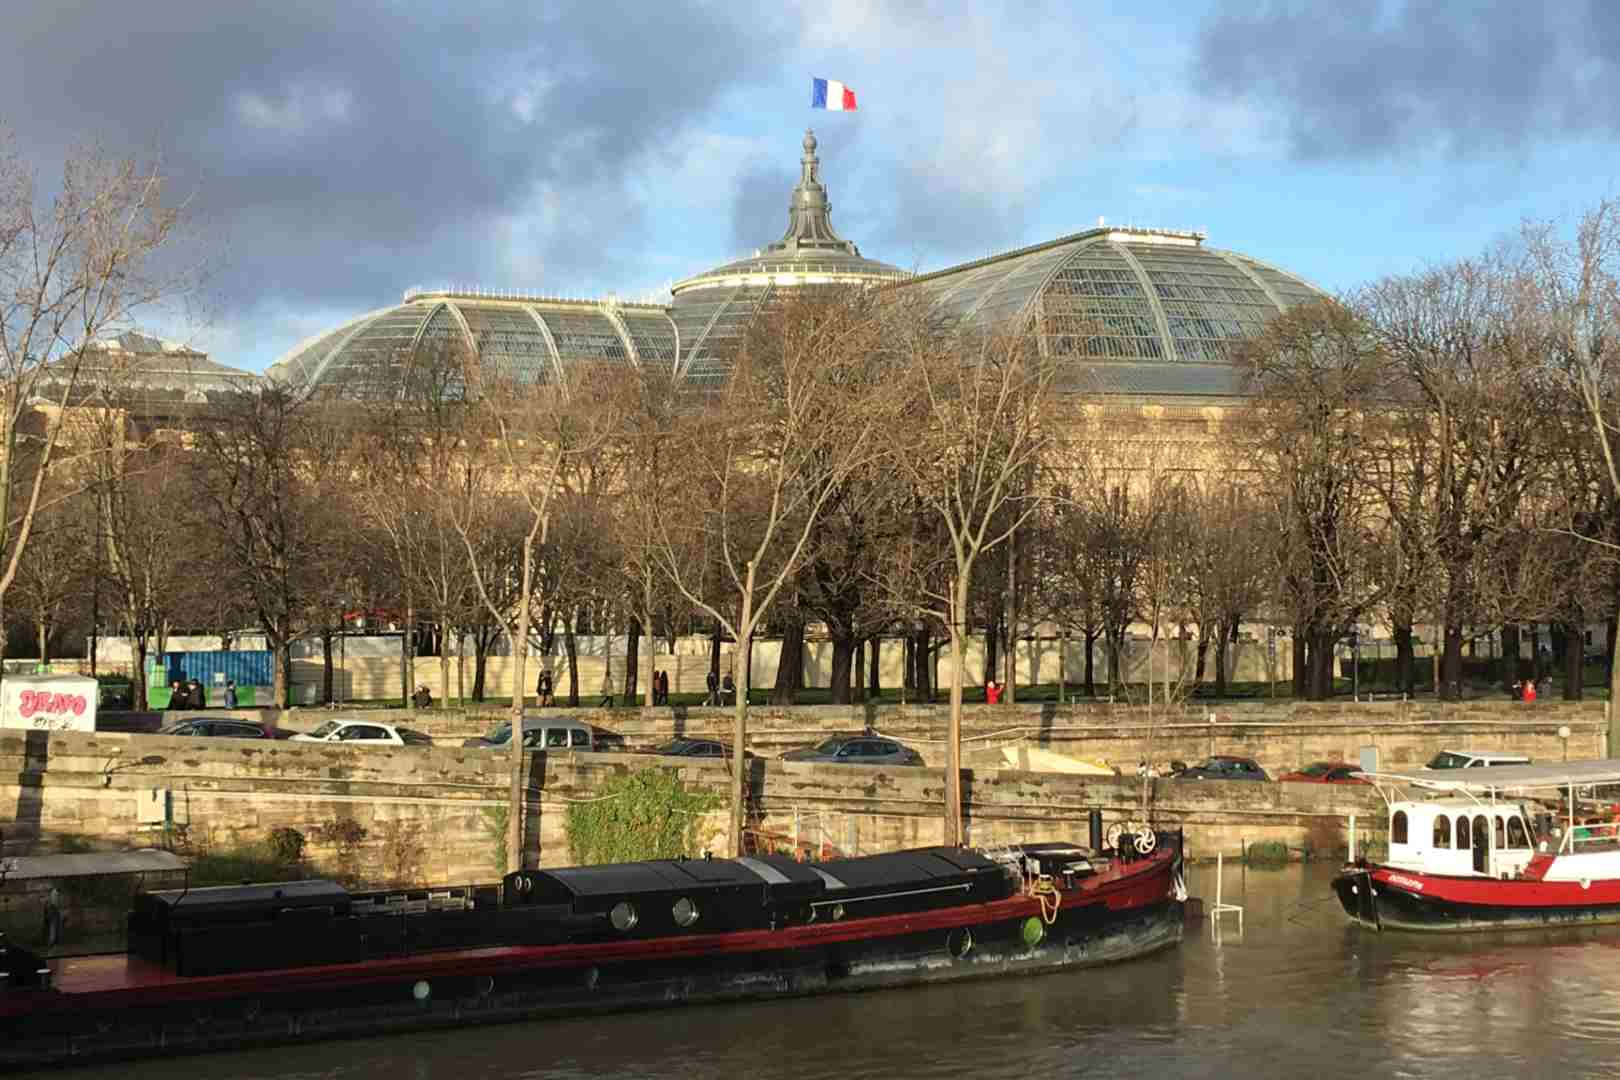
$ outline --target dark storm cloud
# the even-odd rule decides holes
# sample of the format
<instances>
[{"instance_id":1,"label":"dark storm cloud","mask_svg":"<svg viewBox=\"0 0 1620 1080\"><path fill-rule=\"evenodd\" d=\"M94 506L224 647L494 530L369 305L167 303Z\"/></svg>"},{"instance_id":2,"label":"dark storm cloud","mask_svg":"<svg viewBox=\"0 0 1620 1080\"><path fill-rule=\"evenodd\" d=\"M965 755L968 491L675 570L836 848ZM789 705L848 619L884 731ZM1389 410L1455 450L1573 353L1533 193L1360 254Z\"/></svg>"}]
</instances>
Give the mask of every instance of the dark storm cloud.
<instances>
[{"instance_id":1,"label":"dark storm cloud","mask_svg":"<svg viewBox=\"0 0 1620 1080\"><path fill-rule=\"evenodd\" d=\"M141 3L52 0L11 10L0 50L0 115L45 174L74 138L99 137L117 149L159 147L181 190L195 191L195 211L227 250L217 288L223 317L310 304L363 309L385 303L425 273L465 281L561 288L566 279L614 271L614 240L634 231L638 209L622 183L638 157L702 114L716 94L773 60L773 42L793 39L765 15L731 19L729 7L698 2L539 4L524 0L421 6L378 0L241 5L189 0ZM551 208L533 263L545 265L544 282L497 278L526 238L522 216L537 206Z\"/></svg>"},{"instance_id":2,"label":"dark storm cloud","mask_svg":"<svg viewBox=\"0 0 1620 1080\"><path fill-rule=\"evenodd\" d=\"M1295 154L1309 159L1370 157L1411 150L1473 156L1519 150L1548 138L1613 136L1620 124L1620 5L1610 0L1572 0L1550 4L1503 2L1455 5L1426 2L1373 4L1331 0L1319 3L1272 3L1253 8L1226 7L1201 28L1195 56L1195 87L1214 97L1251 101L1276 115Z\"/></svg>"}]
</instances>

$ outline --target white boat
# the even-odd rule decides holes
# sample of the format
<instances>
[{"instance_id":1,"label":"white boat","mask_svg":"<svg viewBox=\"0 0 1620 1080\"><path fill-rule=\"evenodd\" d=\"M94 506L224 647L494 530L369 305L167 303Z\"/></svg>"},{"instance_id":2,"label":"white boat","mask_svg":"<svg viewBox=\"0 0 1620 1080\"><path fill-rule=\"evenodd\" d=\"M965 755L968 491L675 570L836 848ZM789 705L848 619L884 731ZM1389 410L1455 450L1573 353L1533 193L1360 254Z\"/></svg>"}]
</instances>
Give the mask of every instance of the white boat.
<instances>
[{"instance_id":1,"label":"white boat","mask_svg":"<svg viewBox=\"0 0 1620 1080\"><path fill-rule=\"evenodd\" d=\"M1449 932L1546 928L1550 926L1620 923L1620 761L1603 760L1454 771L1367 772L1355 774L1375 784L1389 808L1388 857L1377 864L1358 858L1334 879L1333 888L1349 917L1370 928Z\"/></svg>"}]
</instances>

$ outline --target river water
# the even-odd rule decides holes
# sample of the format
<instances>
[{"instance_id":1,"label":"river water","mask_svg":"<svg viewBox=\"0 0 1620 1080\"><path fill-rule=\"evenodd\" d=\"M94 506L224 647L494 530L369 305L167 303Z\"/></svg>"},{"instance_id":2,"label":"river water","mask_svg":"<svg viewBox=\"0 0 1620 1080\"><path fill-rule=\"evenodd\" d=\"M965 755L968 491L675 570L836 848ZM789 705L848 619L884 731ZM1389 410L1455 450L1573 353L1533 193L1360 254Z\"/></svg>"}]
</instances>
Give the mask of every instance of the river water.
<instances>
[{"instance_id":1,"label":"river water","mask_svg":"<svg viewBox=\"0 0 1620 1080\"><path fill-rule=\"evenodd\" d=\"M71 1073L78 1080L518 1080L571 1080L595 1077L701 1080L710 1077L861 1080L865 1078L1220 1077L1411 1077L1620 1076L1620 929L1438 939L1358 930L1348 925L1327 887L1334 867L1318 864L1267 871L1226 868L1225 900L1246 908L1242 933L1228 915L1217 939L1208 925L1193 926L1180 949L1125 965L1064 974L907 990L497 1026L90 1068ZM1196 866L1189 871L1189 890L1214 905L1214 869Z\"/></svg>"}]
</instances>

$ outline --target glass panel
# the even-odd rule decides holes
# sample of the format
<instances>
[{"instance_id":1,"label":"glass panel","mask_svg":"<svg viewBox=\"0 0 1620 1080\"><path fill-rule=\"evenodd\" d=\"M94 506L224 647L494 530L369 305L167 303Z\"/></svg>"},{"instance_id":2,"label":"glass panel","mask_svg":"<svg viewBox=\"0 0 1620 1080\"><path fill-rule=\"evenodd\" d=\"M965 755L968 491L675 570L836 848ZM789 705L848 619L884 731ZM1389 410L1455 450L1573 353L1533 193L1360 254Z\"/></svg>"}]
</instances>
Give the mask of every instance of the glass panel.
<instances>
[{"instance_id":1,"label":"glass panel","mask_svg":"<svg viewBox=\"0 0 1620 1080\"><path fill-rule=\"evenodd\" d=\"M1433 833L1433 846L1437 849L1449 849L1451 845L1451 832L1450 819L1442 814L1435 818Z\"/></svg>"},{"instance_id":2,"label":"glass panel","mask_svg":"<svg viewBox=\"0 0 1620 1080\"><path fill-rule=\"evenodd\" d=\"M541 329L525 309L514 307L475 305L463 303L458 306L474 338L481 359L506 375L520 379L543 382L553 375L552 356Z\"/></svg>"}]
</instances>

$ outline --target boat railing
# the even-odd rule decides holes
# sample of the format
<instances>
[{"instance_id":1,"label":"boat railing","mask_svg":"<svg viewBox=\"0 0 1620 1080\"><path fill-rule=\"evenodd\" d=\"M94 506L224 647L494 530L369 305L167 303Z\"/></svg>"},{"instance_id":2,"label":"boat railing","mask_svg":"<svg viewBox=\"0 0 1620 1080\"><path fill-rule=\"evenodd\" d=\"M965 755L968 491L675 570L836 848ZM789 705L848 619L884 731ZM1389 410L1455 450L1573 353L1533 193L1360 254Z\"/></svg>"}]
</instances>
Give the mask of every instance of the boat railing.
<instances>
[{"instance_id":1,"label":"boat railing","mask_svg":"<svg viewBox=\"0 0 1620 1080\"><path fill-rule=\"evenodd\" d=\"M1576 821L1566 832L1561 847L1561 853L1568 854L1577 853L1582 844L1588 847L1612 847L1620 845L1620 821L1610 820L1590 820L1585 822Z\"/></svg>"}]
</instances>

